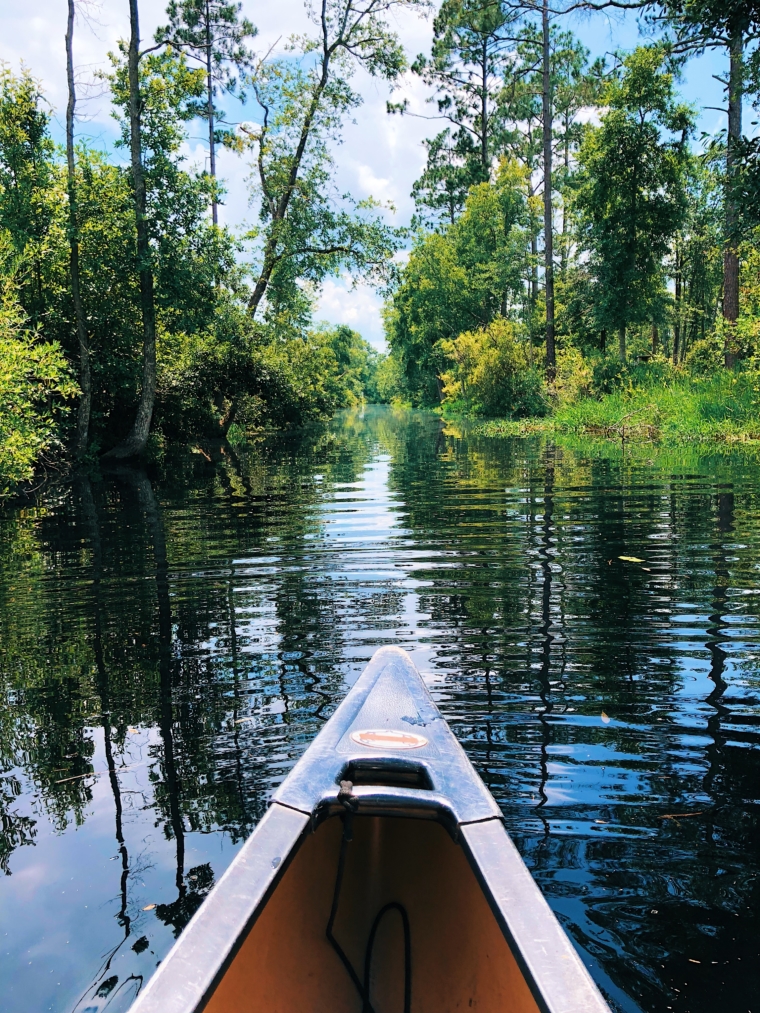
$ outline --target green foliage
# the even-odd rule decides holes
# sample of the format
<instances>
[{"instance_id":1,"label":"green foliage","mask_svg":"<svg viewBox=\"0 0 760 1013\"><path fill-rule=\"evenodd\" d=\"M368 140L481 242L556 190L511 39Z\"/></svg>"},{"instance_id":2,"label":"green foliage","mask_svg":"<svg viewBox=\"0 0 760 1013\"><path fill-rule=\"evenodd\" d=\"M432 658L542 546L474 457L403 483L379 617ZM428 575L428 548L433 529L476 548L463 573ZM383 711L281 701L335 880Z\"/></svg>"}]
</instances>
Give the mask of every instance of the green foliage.
<instances>
[{"instance_id":1,"label":"green foliage","mask_svg":"<svg viewBox=\"0 0 760 1013\"><path fill-rule=\"evenodd\" d=\"M356 405L366 401L376 402L378 398L376 383L376 374L379 355L374 348L355 331L344 325L338 325L332 328L317 329L316 334L325 338L335 357L336 364L345 389L342 401L349 405Z\"/></svg>"},{"instance_id":2,"label":"green foliage","mask_svg":"<svg viewBox=\"0 0 760 1013\"><path fill-rule=\"evenodd\" d=\"M462 217L442 231L419 235L386 314L386 327L389 344L403 370L407 392L413 404L430 405L439 402L438 376L446 366L439 342L456 338L465 327L482 328L511 309L520 290L525 260L526 183L523 171L513 162L503 161L494 183L482 183L470 189Z\"/></svg>"},{"instance_id":3,"label":"green foliage","mask_svg":"<svg viewBox=\"0 0 760 1013\"><path fill-rule=\"evenodd\" d=\"M190 104L191 113L208 121L210 114L214 119L214 140L228 147L239 148L238 134L224 121L224 113L213 104L219 91L242 98L245 92L243 75L254 67L254 58L247 45L247 40L256 36L256 29L249 20L240 17L242 4L220 0L170 0L167 9L169 24L158 29L155 34L157 42L167 42L176 50L199 63L206 79L204 85L207 94L203 98L197 97Z\"/></svg>"},{"instance_id":4,"label":"green foliage","mask_svg":"<svg viewBox=\"0 0 760 1013\"><path fill-rule=\"evenodd\" d=\"M44 312L43 267L55 204L51 190L54 174L54 146L49 135L49 114L42 107L42 95L39 85L25 68L16 77L4 63L0 66L0 228L20 257L16 282L22 306L35 325L40 321Z\"/></svg>"},{"instance_id":5,"label":"green foliage","mask_svg":"<svg viewBox=\"0 0 760 1013\"><path fill-rule=\"evenodd\" d=\"M558 401L547 418L518 423L508 422L492 424L487 431L494 435L544 431L638 441L642 440L678 444L688 441L714 441L731 442L760 440L760 371L752 365L737 373L720 369L704 375L672 366L663 356L645 364L627 366L614 359L608 360L609 372L596 368L590 390L580 391L577 397Z\"/></svg>"},{"instance_id":6,"label":"green foliage","mask_svg":"<svg viewBox=\"0 0 760 1013\"><path fill-rule=\"evenodd\" d=\"M239 442L261 429L292 427L328 415L340 408L375 399L375 369L377 354L357 333L344 326L315 328L302 334L278 337L262 326L251 337L240 324L229 309L226 319L228 336L166 334L160 348L156 422L158 430L174 441L190 438L228 437Z\"/></svg>"},{"instance_id":7,"label":"green foliage","mask_svg":"<svg viewBox=\"0 0 760 1013\"><path fill-rule=\"evenodd\" d=\"M451 364L451 368L442 375L444 397L442 406L444 411L496 417L519 418L545 415L547 402L540 373L531 363L525 342L517 341L514 324L500 317L482 330L463 332L454 340L441 342L441 349Z\"/></svg>"},{"instance_id":8,"label":"green foliage","mask_svg":"<svg viewBox=\"0 0 760 1013\"><path fill-rule=\"evenodd\" d=\"M620 436L627 425L631 437L644 430L647 437L671 441L716 439L729 440L760 436L757 420L760 409L760 377L754 371L736 375L720 371L705 378L674 372L665 383L660 369L600 399L588 398L556 410L552 423L560 432L599 432Z\"/></svg>"},{"instance_id":9,"label":"green foliage","mask_svg":"<svg viewBox=\"0 0 760 1013\"><path fill-rule=\"evenodd\" d=\"M13 280L12 263L9 253L10 241L6 233L3 237L4 252L2 287L0 291L0 493L7 492L11 485L31 479L39 460L59 448L59 420L65 399L73 398L78 390L58 343L38 341L34 333L26 329L26 321Z\"/></svg>"},{"instance_id":10,"label":"green foliage","mask_svg":"<svg viewBox=\"0 0 760 1013\"><path fill-rule=\"evenodd\" d=\"M623 76L610 84L607 96L609 111L603 116L601 126L588 132L580 153L581 168L574 203L578 215L580 240L589 252L595 288L594 302L598 325L618 331L621 336L621 357L625 357L625 334L627 327L662 317L665 300L663 261L686 214L686 190L685 186L686 142L692 127L692 112L676 100L672 73L661 50L643 46L625 59Z\"/></svg>"},{"instance_id":11,"label":"green foliage","mask_svg":"<svg viewBox=\"0 0 760 1013\"><path fill-rule=\"evenodd\" d=\"M397 355L392 352L379 358L376 369L374 379L377 403L386 403L404 406L411 404L407 388L403 365Z\"/></svg>"}]
</instances>

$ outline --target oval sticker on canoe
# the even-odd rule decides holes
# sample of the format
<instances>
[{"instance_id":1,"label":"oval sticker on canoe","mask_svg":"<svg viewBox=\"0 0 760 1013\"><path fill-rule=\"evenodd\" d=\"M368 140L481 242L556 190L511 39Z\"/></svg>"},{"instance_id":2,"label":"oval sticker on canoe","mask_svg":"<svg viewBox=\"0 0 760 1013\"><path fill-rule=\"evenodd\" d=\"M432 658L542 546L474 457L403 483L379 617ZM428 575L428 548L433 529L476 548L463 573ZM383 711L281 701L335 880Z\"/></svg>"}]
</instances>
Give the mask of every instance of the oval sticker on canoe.
<instances>
[{"instance_id":1,"label":"oval sticker on canoe","mask_svg":"<svg viewBox=\"0 0 760 1013\"><path fill-rule=\"evenodd\" d=\"M350 736L353 741L359 745L380 748L399 750L415 749L427 745L428 740L423 736L413 732L388 729L366 729L352 732Z\"/></svg>"}]
</instances>

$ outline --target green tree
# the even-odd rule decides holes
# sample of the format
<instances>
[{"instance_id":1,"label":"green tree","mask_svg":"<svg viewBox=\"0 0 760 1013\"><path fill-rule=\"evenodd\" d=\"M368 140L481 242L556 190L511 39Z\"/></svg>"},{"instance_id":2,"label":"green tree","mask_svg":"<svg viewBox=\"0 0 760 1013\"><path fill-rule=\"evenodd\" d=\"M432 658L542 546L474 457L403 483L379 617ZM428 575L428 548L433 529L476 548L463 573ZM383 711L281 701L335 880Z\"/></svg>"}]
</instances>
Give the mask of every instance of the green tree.
<instances>
[{"instance_id":1,"label":"green tree","mask_svg":"<svg viewBox=\"0 0 760 1013\"><path fill-rule=\"evenodd\" d=\"M44 317L45 295L43 278L48 250L47 245L55 208L50 200L54 173L54 145L49 134L49 113L42 108L43 99L39 84L25 68L16 77L4 63L0 68L0 229L6 234L19 258L21 273L17 279L20 301L33 326L41 325Z\"/></svg>"},{"instance_id":2,"label":"green tree","mask_svg":"<svg viewBox=\"0 0 760 1013\"><path fill-rule=\"evenodd\" d=\"M6 492L15 483L31 479L41 457L59 449L59 417L65 399L73 398L78 392L61 349L57 343L40 341L27 325L27 319L18 299L20 285L14 279L14 261L18 264L8 234L0 235L0 492Z\"/></svg>"},{"instance_id":3,"label":"green tree","mask_svg":"<svg viewBox=\"0 0 760 1013\"><path fill-rule=\"evenodd\" d=\"M153 273L149 240L142 132L143 99L140 86L140 42L138 0L129 0L130 20L130 38L126 54L126 106L128 113L128 139L135 210L137 255L143 334L143 371L140 397L132 430L120 444L108 452L112 456L122 458L134 456L142 452L149 436L155 398L156 380L156 328Z\"/></svg>"},{"instance_id":4,"label":"green tree","mask_svg":"<svg viewBox=\"0 0 760 1013\"><path fill-rule=\"evenodd\" d=\"M427 144L428 160L424 174L415 184L413 192L420 216L435 221L445 212L450 223L462 211L469 186L489 180L494 162L502 152L499 128L498 106L501 82L509 63L511 50L516 39L516 15L503 3L484 4L476 0L444 0L434 21L432 50L429 58L420 53L411 68L434 91L429 101L437 106L438 118L451 124ZM389 111L407 113L409 105L388 103Z\"/></svg>"},{"instance_id":5,"label":"green tree","mask_svg":"<svg viewBox=\"0 0 760 1013\"><path fill-rule=\"evenodd\" d=\"M747 47L760 37L760 24L754 4L732 0L659 0L656 19L675 31L675 38L669 46L674 53L701 53L709 49L725 49L729 60L729 74L725 84L727 96L727 127L725 149L723 304L723 317L727 324L724 360L727 369L736 364L736 351L733 346L734 334L740 310L739 256L741 204L737 190L737 178L740 174L741 156L743 99L750 76L747 65Z\"/></svg>"},{"instance_id":6,"label":"green tree","mask_svg":"<svg viewBox=\"0 0 760 1013\"><path fill-rule=\"evenodd\" d=\"M450 363L449 369L442 374L445 406L471 414L495 417L516 418L545 415L547 403L543 390L542 377L531 361L528 346L517 338L514 323L499 317L484 329L463 332L454 340L441 342L441 348Z\"/></svg>"},{"instance_id":7,"label":"green tree","mask_svg":"<svg viewBox=\"0 0 760 1013\"><path fill-rule=\"evenodd\" d=\"M437 404L442 396L440 374L446 367L446 357L441 348L440 341L454 339L463 331L485 327L498 316L506 316L513 311L521 290L525 264L526 186L525 173L516 163L503 161L494 183L482 183L471 188L463 214L454 224L443 230L418 236L398 286L386 308L385 319L388 342L403 374L405 387L413 403L420 405Z\"/></svg>"},{"instance_id":8,"label":"green tree","mask_svg":"<svg viewBox=\"0 0 760 1013\"><path fill-rule=\"evenodd\" d=\"M449 127L431 139L425 140L423 144L427 151L427 160L422 175L413 183L412 194L416 210L411 226L434 227L454 223L463 210L470 187L482 179L480 163L469 158L462 151L462 145L454 142Z\"/></svg>"},{"instance_id":9,"label":"green tree","mask_svg":"<svg viewBox=\"0 0 760 1013\"><path fill-rule=\"evenodd\" d=\"M574 159L585 130L576 118L582 108L598 104L600 79L604 69L602 60L589 67L588 52L571 32L562 32L553 24L549 31L549 91L545 95L543 27L530 22L521 29L513 60L507 66L499 109L506 149L524 165L529 174L529 198L541 194L544 241L543 255L545 291L552 289L555 263L553 234L556 228L553 190L564 194ZM533 331L538 301L539 275L538 238L541 227L537 217L530 234L531 251L528 293L528 316ZM567 227L566 203L563 199L560 246L561 276L565 276L570 245ZM551 136L551 149L547 148L546 114ZM551 291L548 302L550 315L554 296ZM552 358L551 349L547 347L547 364ZM545 321L545 330L551 330L550 321ZM560 162L558 171L553 170L556 162ZM552 270L547 274L547 262Z\"/></svg>"},{"instance_id":10,"label":"green tree","mask_svg":"<svg viewBox=\"0 0 760 1013\"><path fill-rule=\"evenodd\" d=\"M209 141L210 175L216 179L216 145L221 142L230 146L236 145L236 136L224 119L224 114L214 105L218 92L244 97L241 75L253 68L253 55L248 48L247 41L256 35L257 30L250 21L240 16L242 4L220 0L171 0L166 10L170 20L168 25L158 29L155 36L158 44L168 43L202 64L205 76L205 102L193 104L193 112L207 121ZM215 189L212 198L212 219L216 226L218 219L217 193Z\"/></svg>"},{"instance_id":11,"label":"green tree","mask_svg":"<svg viewBox=\"0 0 760 1013\"><path fill-rule=\"evenodd\" d=\"M255 235L260 245L258 273L248 306L254 316L272 282L287 282L295 276L315 281L344 267L370 275L383 272L395 243L393 233L372 214L372 202L340 201L331 184L331 162L327 142L338 139L344 118L362 101L349 80L358 68L392 83L406 67L403 49L387 22L394 11L421 9L423 0L319 0L312 12L319 27L317 35L292 41L305 60L278 59L262 63L254 74L253 89L261 111L261 125L249 131L256 167L256 195L260 202L261 227Z\"/></svg>"},{"instance_id":12,"label":"green tree","mask_svg":"<svg viewBox=\"0 0 760 1013\"><path fill-rule=\"evenodd\" d=\"M700 157L693 156L688 160L686 177L687 211L684 221L675 238L670 269L673 279L673 339L671 350L673 365L683 362L689 350L696 342L705 340L707 329L714 327L722 281L722 195L720 174Z\"/></svg>"},{"instance_id":13,"label":"green tree","mask_svg":"<svg viewBox=\"0 0 760 1013\"><path fill-rule=\"evenodd\" d=\"M142 378L140 396L134 424L128 436L107 454L114 457L129 457L142 453L149 435L156 394L156 281L157 259L167 268L167 250L187 249L206 237L198 218L210 202L212 184L182 170L179 149L185 137L185 124L193 115L193 103L204 91L204 71L189 68L185 57L169 51L140 53L136 1L131 0L133 6L132 33L125 60L113 56L112 92L122 130L121 144L130 149L132 186L135 205L136 263L139 285L143 333ZM164 280L176 293L182 280L172 266Z\"/></svg>"},{"instance_id":14,"label":"green tree","mask_svg":"<svg viewBox=\"0 0 760 1013\"><path fill-rule=\"evenodd\" d=\"M608 112L603 116L601 126L588 132L579 156L580 167L575 204L579 219L579 237L583 246L590 254L595 286L595 308L600 327L618 331L620 358L626 358L626 333L628 326L654 320L661 312L665 258L686 213L685 169L687 160L686 142L692 127L692 112L676 99L673 76L661 49L641 47L625 59L622 78L610 84L607 94Z\"/></svg>"}]
</instances>

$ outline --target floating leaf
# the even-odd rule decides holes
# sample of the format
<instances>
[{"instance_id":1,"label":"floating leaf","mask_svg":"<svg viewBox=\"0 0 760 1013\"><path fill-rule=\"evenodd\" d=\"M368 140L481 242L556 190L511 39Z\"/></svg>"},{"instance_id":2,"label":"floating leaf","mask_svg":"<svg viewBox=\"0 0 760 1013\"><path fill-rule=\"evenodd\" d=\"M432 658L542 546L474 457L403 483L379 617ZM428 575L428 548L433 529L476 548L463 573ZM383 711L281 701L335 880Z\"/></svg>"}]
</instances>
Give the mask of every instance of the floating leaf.
<instances>
[{"instance_id":1,"label":"floating leaf","mask_svg":"<svg viewBox=\"0 0 760 1013\"><path fill-rule=\"evenodd\" d=\"M602 711L601 715L601 719L603 723L607 724L610 723L610 719L608 715L603 711Z\"/></svg>"},{"instance_id":2,"label":"floating leaf","mask_svg":"<svg viewBox=\"0 0 760 1013\"><path fill-rule=\"evenodd\" d=\"M148 911L152 910L157 906L154 902L143 907L142 911Z\"/></svg>"},{"instance_id":3,"label":"floating leaf","mask_svg":"<svg viewBox=\"0 0 760 1013\"><path fill-rule=\"evenodd\" d=\"M636 557L624 555L617 556L620 560L632 562L637 563L642 563L646 560Z\"/></svg>"}]
</instances>

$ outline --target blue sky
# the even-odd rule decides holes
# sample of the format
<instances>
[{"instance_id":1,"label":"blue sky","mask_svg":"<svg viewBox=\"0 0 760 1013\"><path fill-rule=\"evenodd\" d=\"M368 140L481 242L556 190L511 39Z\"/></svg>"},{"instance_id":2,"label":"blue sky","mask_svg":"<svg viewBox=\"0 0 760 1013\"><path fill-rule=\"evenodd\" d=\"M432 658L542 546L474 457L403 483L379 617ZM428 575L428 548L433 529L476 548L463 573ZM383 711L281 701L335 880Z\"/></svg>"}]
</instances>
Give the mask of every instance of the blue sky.
<instances>
[{"instance_id":1,"label":"blue sky","mask_svg":"<svg viewBox=\"0 0 760 1013\"><path fill-rule=\"evenodd\" d=\"M370 195L393 203L398 210L393 219L397 224L407 224L413 208L409 193L424 164L423 138L437 125L415 117L389 117L384 109L389 94L386 86L363 75L356 80L365 102L344 132L344 143L335 151L339 186L361 198ZM0 5L0 58L16 68L22 60L41 81L56 118L55 134L61 140L66 98L64 38L66 17L66 0L34 0L27 5L7 0ZM108 150L117 136L106 93L96 80L96 72L108 68L107 54L128 31L128 0L80 0L84 16L79 17L75 32L75 57L81 82L78 133ZM317 316L328 321L348 323L378 347L383 347L379 297L370 289L337 279L328 281L320 297ZM724 94L714 75L724 76L727 63L721 51L697 58L687 66L681 88L684 97L699 110L699 129L711 133L725 128L725 115L707 107L724 105ZM260 30L255 46L261 51L282 44L291 33L310 30L302 0L243 0L244 13ZM633 16L596 14L567 21L594 56L635 46L642 39ZM220 153L218 173L226 180L228 193L221 219L237 230L252 219L246 180L251 170L244 160L228 152ZM428 51L432 32L431 20L403 13L396 18L396 27L410 57ZM140 0L141 35L150 39L157 25L164 21L165 0ZM412 111L429 113L422 84L410 75L403 81L397 97L408 97ZM200 166L206 161L202 124L193 124L187 148L188 160Z\"/></svg>"}]
</instances>

